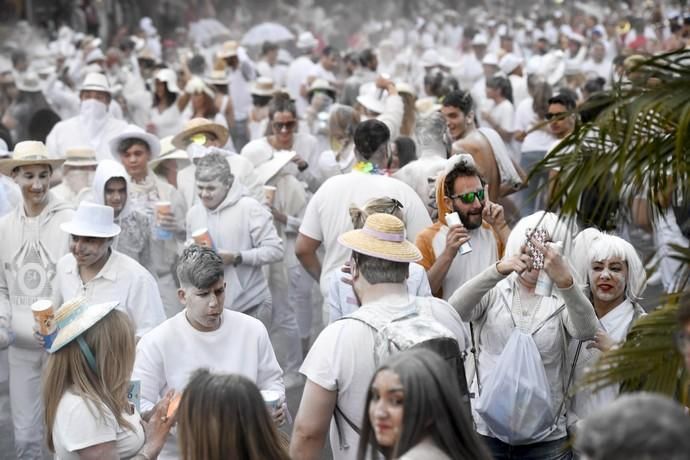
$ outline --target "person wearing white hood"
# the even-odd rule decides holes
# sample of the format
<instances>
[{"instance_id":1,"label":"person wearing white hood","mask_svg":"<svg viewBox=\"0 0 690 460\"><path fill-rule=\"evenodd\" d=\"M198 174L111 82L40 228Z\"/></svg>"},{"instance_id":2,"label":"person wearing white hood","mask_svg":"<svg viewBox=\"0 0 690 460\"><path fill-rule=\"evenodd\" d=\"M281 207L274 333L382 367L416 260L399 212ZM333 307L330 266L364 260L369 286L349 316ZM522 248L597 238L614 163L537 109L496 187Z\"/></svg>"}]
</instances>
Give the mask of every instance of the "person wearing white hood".
<instances>
[{"instance_id":1,"label":"person wearing white hood","mask_svg":"<svg viewBox=\"0 0 690 460\"><path fill-rule=\"evenodd\" d=\"M151 258L151 221L149 217L139 210L134 209L131 202L128 198L128 192L131 188L130 177L122 164L113 160L103 160L97 167L93 181L93 187L88 189L81 195L82 201L90 201L97 204L112 207L114 212L114 223L120 226L122 232L114 238L112 248L130 257L149 270L154 276L156 275Z\"/></svg>"},{"instance_id":2,"label":"person wearing white hood","mask_svg":"<svg viewBox=\"0 0 690 460\"><path fill-rule=\"evenodd\" d=\"M190 239L200 230L206 230L212 245L223 260L227 286L224 306L228 309L241 312L260 319L269 330L272 320L272 300L266 279L262 270L263 266L280 261L284 255L284 246L274 227L271 214L260 203L249 196L245 187L236 180L224 155L217 153L212 153L201 158L197 164L195 175L200 202L193 206L187 214L187 235Z\"/></svg>"},{"instance_id":3,"label":"person wearing white hood","mask_svg":"<svg viewBox=\"0 0 690 460\"><path fill-rule=\"evenodd\" d=\"M160 143L158 138L138 128L135 130L127 131L111 140L110 145L111 152L123 165L131 181L127 195L134 209L148 216L153 225L153 232L149 232L153 273L156 278L167 313L175 314L180 310L172 269L185 238L184 227L184 220L187 210L183 197L171 184L155 175L150 169L148 163L160 154ZM159 204L168 206L167 210L163 210Z\"/></svg>"},{"instance_id":4,"label":"person wearing white hood","mask_svg":"<svg viewBox=\"0 0 690 460\"><path fill-rule=\"evenodd\" d=\"M94 149L98 160L109 158L112 159L109 149L109 141L129 128L129 124L116 118L107 110L111 100L111 89L107 77L99 73L88 73L80 89L80 112L77 116L61 121L55 125L47 137L46 146L50 155L57 158L64 157L67 149L71 147L88 146Z\"/></svg>"},{"instance_id":5,"label":"person wearing white hood","mask_svg":"<svg viewBox=\"0 0 690 460\"><path fill-rule=\"evenodd\" d=\"M56 276L56 264L59 258L68 252L68 237L60 231L59 226L73 217L72 207L51 193L49 188L52 173L65 160L50 158L43 143L35 141L25 141L16 145L12 157L0 160L0 173L11 177L21 190L23 203L0 219L0 350L9 347L10 378L9 385L16 454L17 459L43 460L43 409L41 399L41 369L47 355L33 337L34 321L30 307L37 300L50 299L57 288Z\"/></svg>"}]
</instances>

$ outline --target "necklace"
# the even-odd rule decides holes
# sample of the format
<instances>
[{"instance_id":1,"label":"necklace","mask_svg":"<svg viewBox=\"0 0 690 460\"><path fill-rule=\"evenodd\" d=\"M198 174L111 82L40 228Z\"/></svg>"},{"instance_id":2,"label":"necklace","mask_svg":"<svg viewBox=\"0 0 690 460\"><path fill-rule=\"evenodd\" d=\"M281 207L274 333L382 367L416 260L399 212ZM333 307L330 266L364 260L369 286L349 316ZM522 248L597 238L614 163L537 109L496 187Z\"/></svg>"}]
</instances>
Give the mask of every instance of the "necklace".
<instances>
[{"instance_id":1,"label":"necklace","mask_svg":"<svg viewBox=\"0 0 690 460\"><path fill-rule=\"evenodd\" d=\"M376 165L369 162L360 161L353 166L353 170L366 174L377 175L384 175L389 176L390 174L387 169L381 169Z\"/></svg>"}]
</instances>

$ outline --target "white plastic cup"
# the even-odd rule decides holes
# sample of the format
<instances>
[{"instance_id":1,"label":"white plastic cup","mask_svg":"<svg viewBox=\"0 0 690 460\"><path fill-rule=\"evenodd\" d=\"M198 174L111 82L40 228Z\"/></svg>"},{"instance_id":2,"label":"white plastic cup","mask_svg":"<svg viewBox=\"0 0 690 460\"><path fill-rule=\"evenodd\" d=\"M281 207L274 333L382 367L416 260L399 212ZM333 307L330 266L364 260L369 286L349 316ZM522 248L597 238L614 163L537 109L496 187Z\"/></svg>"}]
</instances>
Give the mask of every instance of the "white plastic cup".
<instances>
[{"instance_id":1,"label":"white plastic cup","mask_svg":"<svg viewBox=\"0 0 690 460\"><path fill-rule=\"evenodd\" d=\"M44 338L44 348L48 350L51 348L58 331L57 324L54 317L54 310L52 301L48 300L38 300L31 305L31 308L34 319L38 327L38 333Z\"/></svg>"},{"instance_id":2,"label":"white plastic cup","mask_svg":"<svg viewBox=\"0 0 690 460\"><path fill-rule=\"evenodd\" d=\"M260 392L264 400L266 406L271 414L275 413L279 407L281 402L282 396L281 392L270 390L262 390Z\"/></svg>"},{"instance_id":3,"label":"white plastic cup","mask_svg":"<svg viewBox=\"0 0 690 460\"><path fill-rule=\"evenodd\" d=\"M275 198L275 194L277 189L275 186L265 185L263 186L264 196L267 204L272 205L273 205Z\"/></svg>"},{"instance_id":4,"label":"white plastic cup","mask_svg":"<svg viewBox=\"0 0 690 460\"><path fill-rule=\"evenodd\" d=\"M457 212L454 212L445 214L445 219L448 226L462 225L461 221ZM470 242L468 241L460 245L459 252L460 255L464 255L472 252L472 248Z\"/></svg>"}]
</instances>

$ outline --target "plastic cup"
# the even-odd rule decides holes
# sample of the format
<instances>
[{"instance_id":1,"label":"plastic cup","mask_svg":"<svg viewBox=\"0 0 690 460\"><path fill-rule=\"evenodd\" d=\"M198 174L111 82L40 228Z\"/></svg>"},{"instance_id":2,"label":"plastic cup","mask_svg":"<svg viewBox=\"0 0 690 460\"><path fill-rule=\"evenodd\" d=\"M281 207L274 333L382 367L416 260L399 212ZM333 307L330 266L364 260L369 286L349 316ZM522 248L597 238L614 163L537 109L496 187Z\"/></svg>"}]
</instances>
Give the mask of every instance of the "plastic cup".
<instances>
[{"instance_id":1,"label":"plastic cup","mask_svg":"<svg viewBox=\"0 0 690 460\"><path fill-rule=\"evenodd\" d=\"M48 300L40 300L35 302L30 306L36 323L38 327L38 333L44 338L44 349L50 349L57 334L57 324L54 317L54 310L52 301Z\"/></svg>"},{"instance_id":2,"label":"plastic cup","mask_svg":"<svg viewBox=\"0 0 690 460\"><path fill-rule=\"evenodd\" d=\"M457 212L452 212L445 215L446 222L448 226L461 225L461 221ZM460 246L459 251L460 255L464 255L473 251L469 241L464 243Z\"/></svg>"},{"instance_id":3,"label":"plastic cup","mask_svg":"<svg viewBox=\"0 0 690 460\"><path fill-rule=\"evenodd\" d=\"M207 228L202 228L192 233L192 238L196 244L210 248L214 250L214 245L209 232Z\"/></svg>"},{"instance_id":4,"label":"plastic cup","mask_svg":"<svg viewBox=\"0 0 690 460\"><path fill-rule=\"evenodd\" d=\"M140 398L141 388L141 382L138 380L133 380L129 382L128 391L127 397L129 402L136 408L139 413L141 409L140 406L141 396Z\"/></svg>"},{"instance_id":5,"label":"plastic cup","mask_svg":"<svg viewBox=\"0 0 690 460\"><path fill-rule=\"evenodd\" d=\"M282 394L279 392L271 390L262 390L261 394L264 400L264 403L271 413L273 413L279 408L282 397Z\"/></svg>"},{"instance_id":6,"label":"plastic cup","mask_svg":"<svg viewBox=\"0 0 690 460\"><path fill-rule=\"evenodd\" d=\"M275 199L275 195L277 188L274 186L266 185L265 184L263 188L264 192L264 196L266 201L269 205L273 205Z\"/></svg>"},{"instance_id":7,"label":"plastic cup","mask_svg":"<svg viewBox=\"0 0 690 460\"><path fill-rule=\"evenodd\" d=\"M157 240L171 240L173 237L173 233L170 231L162 228L160 225L163 215L172 213L172 206L170 202L166 201L160 201L155 203L155 230L154 235Z\"/></svg>"}]
</instances>

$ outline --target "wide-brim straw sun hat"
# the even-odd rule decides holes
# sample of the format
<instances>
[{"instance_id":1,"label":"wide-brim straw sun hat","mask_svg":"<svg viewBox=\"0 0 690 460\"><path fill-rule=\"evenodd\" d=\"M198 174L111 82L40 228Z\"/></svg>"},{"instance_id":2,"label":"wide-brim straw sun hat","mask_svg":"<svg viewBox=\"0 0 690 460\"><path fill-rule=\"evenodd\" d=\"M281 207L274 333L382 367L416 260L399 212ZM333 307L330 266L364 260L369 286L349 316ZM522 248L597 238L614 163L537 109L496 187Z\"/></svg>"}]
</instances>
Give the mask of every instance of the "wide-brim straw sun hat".
<instances>
[{"instance_id":1,"label":"wide-brim straw sun hat","mask_svg":"<svg viewBox=\"0 0 690 460\"><path fill-rule=\"evenodd\" d=\"M208 85L228 85L229 81L227 72L224 70L213 70L212 72L203 78L204 82Z\"/></svg>"},{"instance_id":2,"label":"wide-brim straw sun hat","mask_svg":"<svg viewBox=\"0 0 690 460\"><path fill-rule=\"evenodd\" d=\"M9 158L0 159L0 173L10 176L15 168L22 166L37 165L43 164L51 166L54 170L63 164L65 159L50 158L46 146L41 141L24 141L16 144L14 150Z\"/></svg>"},{"instance_id":3,"label":"wide-brim straw sun hat","mask_svg":"<svg viewBox=\"0 0 690 460\"><path fill-rule=\"evenodd\" d=\"M78 298L64 304L55 314L55 319L58 326L58 332L49 351L51 353L55 353L79 337L102 319L119 305L119 301L108 302L89 305L84 298Z\"/></svg>"},{"instance_id":4,"label":"wide-brim straw sun hat","mask_svg":"<svg viewBox=\"0 0 690 460\"><path fill-rule=\"evenodd\" d=\"M179 149L185 149L189 143L189 138L195 134L204 133L212 133L217 137L221 145L222 146L226 144L229 136L229 132L228 129L221 125L204 118L193 118L186 123L183 131L174 136L172 140L172 144Z\"/></svg>"},{"instance_id":5,"label":"wide-brim straw sun hat","mask_svg":"<svg viewBox=\"0 0 690 460\"><path fill-rule=\"evenodd\" d=\"M317 78L311 84L308 89L308 94L312 93L317 90L331 92L335 94L336 90L333 86L329 81L325 79Z\"/></svg>"},{"instance_id":6,"label":"wide-brim straw sun hat","mask_svg":"<svg viewBox=\"0 0 690 460\"><path fill-rule=\"evenodd\" d=\"M225 59L236 56L238 55L239 45L237 41L231 40L223 43L220 50L218 51L217 56L221 59Z\"/></svg>"},{"instance_id":7,"label":"wide-brim straw sun hat","mask_svg":"<svg viewBox=\"0 0 690 460\"><path fill-rule=\"evenodd\" d=\"M362 229L349 231L339 236L338 241L341 245L358 253L385 260L405 263L416 262L423 259L419 249L405 238L405 228L403 222L396 217L388 214L377 213L369 216Z\"/></svg>"},{"instance_id":8,"label":"wide-brim straw sun hat","mask_svg":"<svg viewBox=\"0 0 690 460\"><path fill-rule=\"evenodd\" d=\"M272 96L276 91L273 79L268 77L259 77L251 84L250 89L250 94L258 96Z\"/></svg>"},{"instance_id":9,"label":"wide-brim straw sun hat","mask_svg":"<svg viewBox=\"0 0 690 460\"><path fill-rule=\"evenodd\" d=\"M121 230L120 226L114 223L114 212L112 207L91 203L83 200L79 205L71 221L65 222L60 225L61 230L71 235L98 238L109 238L117 236Z\"/></svg>"},{"instance_id":10,"label":"wide-brim straw sun hat","mask_svg":"<svg viewBox=\"0 0 690 460\"><path fill-rule=\"evenodd\" d=\"M149 162L149 167L153 170L162 162L166 160L175 160L182 165L188 165L190 162L188 154L185 150L179 149L172 144L173 136L168 136L160 140L161 152L159 156Z\"/></svg>"},{"instance_id":11,"label":"wide-brim straw sun hat","mask_svg":"<svg viewBox=\"0 0 690 460\"><path fill-rule=\"evenodd\" d=\"M121 142L127 139L136 139L140 140L148 145L152 160L159 156L161 147L160 144L160 140L154 135L146 132L140 128L134 125L130 125L127 130L118 135L109 141L109 145L110 151L114 158L119 159L120 155L118 149Z\"/></svg>"}]
</instances>

